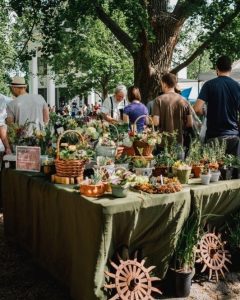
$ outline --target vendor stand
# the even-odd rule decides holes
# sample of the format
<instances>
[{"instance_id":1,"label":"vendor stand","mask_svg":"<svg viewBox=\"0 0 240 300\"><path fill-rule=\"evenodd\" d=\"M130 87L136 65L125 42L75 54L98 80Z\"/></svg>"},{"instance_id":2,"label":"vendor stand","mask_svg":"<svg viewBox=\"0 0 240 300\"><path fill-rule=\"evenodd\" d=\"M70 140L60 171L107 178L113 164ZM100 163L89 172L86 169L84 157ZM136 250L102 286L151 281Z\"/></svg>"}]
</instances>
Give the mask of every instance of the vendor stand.
<instances>
[{"instance_id":1,"label":"vendor stand","mask_svg":"<svg viewBox=\"0 0 240 300\"><path fill-rule=\"evenodd\" d=\"M148 263L157 266L156 273L163 276L167 269L168 263L173 251L177 237L183 223L190 213L190 193L188 188L176 194L166 195L153 195L144 197L138 193L130 192L126 199L115 199L104 197L98 200L84 197L70 188L52 184L38 174L33 174L7 169L2 172L2 195L4 204L5 226L6 235L16 241L31 253L36 260L69 288L73 299L105 299L102 289L104 281L104 268L118 247L124 244L128 246L130 251L141 250L144 256L148 256Z\"/></svg>"}]
</instances>

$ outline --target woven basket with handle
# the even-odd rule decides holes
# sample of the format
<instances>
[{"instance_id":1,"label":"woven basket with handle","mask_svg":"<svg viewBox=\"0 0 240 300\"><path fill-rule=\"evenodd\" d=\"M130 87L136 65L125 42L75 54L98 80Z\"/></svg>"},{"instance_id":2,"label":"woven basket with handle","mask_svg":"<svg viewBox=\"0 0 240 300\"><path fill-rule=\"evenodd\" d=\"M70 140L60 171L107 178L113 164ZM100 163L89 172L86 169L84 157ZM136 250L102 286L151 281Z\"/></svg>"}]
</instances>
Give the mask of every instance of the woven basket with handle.
<instances>
[{"instance_id":1,"label":"woven basket with handle","mask_svg":"<svg viewBox=\"0 0 240 300\"><path fill-rule=\"evenodd\" d=\"M82 135L78 132L74 130L67 130L60 135L57 142L57 147L56 152L57 150L57 156L55 160L56 174L57 176L64 177L78 177L83 178L84 166L85 168L86 161L85 159L79 160L64 160L60 159L60 143L63 136L67 134L72 133L76 134L78 136L79 140L84 141Z\"/></svg>"},{"instance_id":2,"label":"woven basket with handle","mask_svg":"<svg viewBox=\"0 0 240 300\"><path fill-rule=\"evenodd\" d=\"M143 141L138 140L140 141L135 141L133 142L133 146L135 153L135 155L150 156L152 155L152 150L153 152L154 147ZM144 118L149 118L147 119L151 122L152 128L153 132L154 131L154 127L152 118L150 116L146 115L142 115L137 118L132 126L132 130L135 135L137 131L137 123L139 119Z\"/></svg>"}]
</instances>

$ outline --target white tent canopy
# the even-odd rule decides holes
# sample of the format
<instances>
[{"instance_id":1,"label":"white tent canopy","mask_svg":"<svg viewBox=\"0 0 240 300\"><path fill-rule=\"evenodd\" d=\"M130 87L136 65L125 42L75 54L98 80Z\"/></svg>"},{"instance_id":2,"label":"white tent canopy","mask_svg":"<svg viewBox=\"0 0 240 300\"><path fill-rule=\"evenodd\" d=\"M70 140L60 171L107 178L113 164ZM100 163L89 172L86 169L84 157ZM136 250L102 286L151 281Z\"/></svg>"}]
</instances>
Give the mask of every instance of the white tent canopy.
<instances>
[{"instance_id":1,"label":"white tent canopy","mask_svg":"<svg viewBox=\"0 0 240 300\"><path fill-rule=\"evenodd\" d=\"M233 63L232 71L230 76L235 80L240 82L240 60L237 61ZM201 81L206 81L217 77L216 72L217 71L212 70L204 73L200 73L198 76L198 80Z\"/></svg>"}]
</instances>

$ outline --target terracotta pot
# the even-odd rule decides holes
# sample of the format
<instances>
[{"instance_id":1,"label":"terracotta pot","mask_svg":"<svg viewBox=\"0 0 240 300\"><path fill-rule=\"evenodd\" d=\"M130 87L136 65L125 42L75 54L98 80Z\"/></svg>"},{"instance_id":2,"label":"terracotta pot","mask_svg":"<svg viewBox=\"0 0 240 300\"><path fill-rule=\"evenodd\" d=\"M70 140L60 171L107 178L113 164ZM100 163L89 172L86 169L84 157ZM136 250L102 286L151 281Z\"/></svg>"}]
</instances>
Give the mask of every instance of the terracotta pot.
<instances>
[{"instance_id":1,"label":"terracotta pot","mask_svg":"<svg viewBox=\"0 0 240 300\"><path fill-rule=\"evenodd\" d=\"M193 173L195 178L199 178L201 173L203 169L203 166L201 165L193 165L192 168L192 173Z\"/></svg>"},{"instance_id":2,"label":"terracotta pot","mask_svg":"<svg viewBox=\"0 0 240 300\"><path fill-rule=\"evenodd\" d=\"M212 163L209 163L209 169L218 169L219 168L219 164L216 162Z\"/></svg>"},{"instance_id":3,"label":"terracotta pot","mask_svg":"<svg viewBox=\"0 0 240 300\"><path fill-rule=\"evenodd\" d=\"M80 183L80 193L83 195L91 197L98 197L104 194L105 191L105 187L103 183L99 183L101 184L91 185L81 185Z\"/></svg>"}]
</instances>

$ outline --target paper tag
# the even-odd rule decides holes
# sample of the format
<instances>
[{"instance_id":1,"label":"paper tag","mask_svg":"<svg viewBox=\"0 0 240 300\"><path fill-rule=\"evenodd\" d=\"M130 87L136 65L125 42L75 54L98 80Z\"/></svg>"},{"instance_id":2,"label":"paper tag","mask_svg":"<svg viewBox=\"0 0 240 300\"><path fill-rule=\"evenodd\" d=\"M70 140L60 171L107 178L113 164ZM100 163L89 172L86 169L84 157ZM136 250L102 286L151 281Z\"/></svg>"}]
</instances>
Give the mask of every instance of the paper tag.
<instances>
[{"instance_id":1,"label":"paper tag","mask_svg":"<svg viewBox=\"0 0 240 300\"><path fill-rule=\"evenodd\" d=\"M9 161L5 161L5 168L10 168L10 164Z\"/></svg>"}]
</instances>

